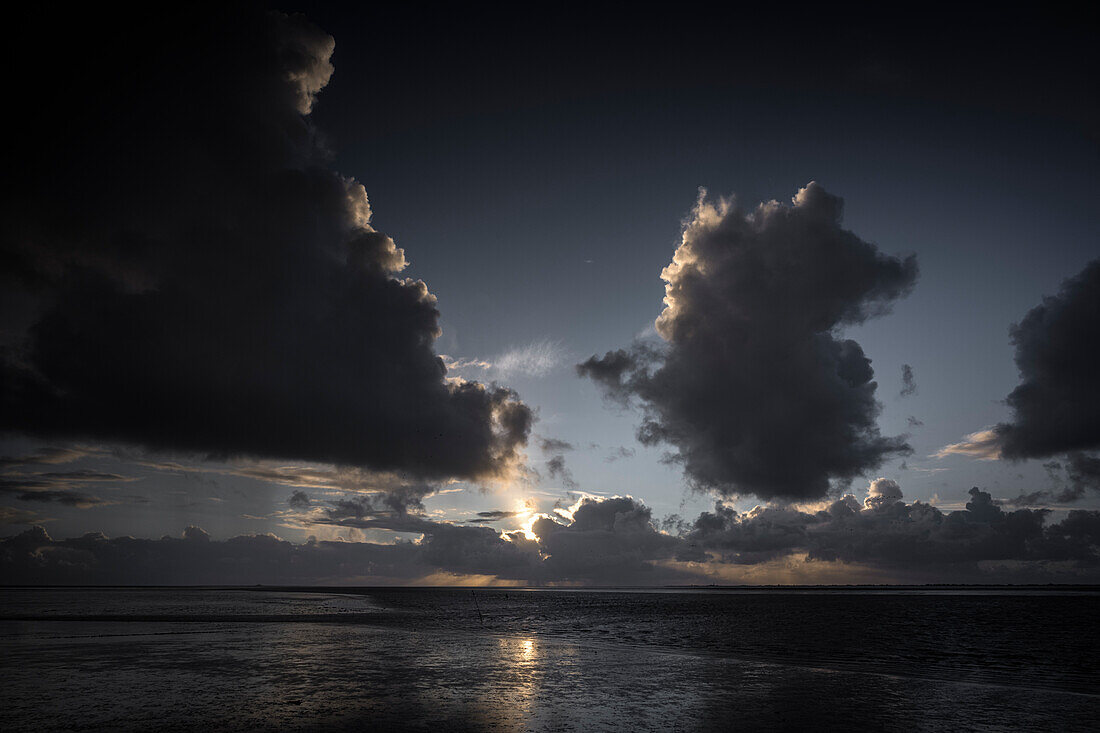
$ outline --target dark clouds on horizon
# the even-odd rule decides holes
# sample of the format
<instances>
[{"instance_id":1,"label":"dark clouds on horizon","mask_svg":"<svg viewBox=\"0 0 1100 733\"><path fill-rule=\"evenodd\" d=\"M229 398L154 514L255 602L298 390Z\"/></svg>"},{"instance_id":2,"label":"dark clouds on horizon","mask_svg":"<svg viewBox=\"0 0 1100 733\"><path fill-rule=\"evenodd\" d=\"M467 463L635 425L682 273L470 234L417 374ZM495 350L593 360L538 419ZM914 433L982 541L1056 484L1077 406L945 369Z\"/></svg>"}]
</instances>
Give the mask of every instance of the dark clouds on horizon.
<instances>
[{"instance_id":1,"label":"dark clouds on horizon","mask_svg":"<svg viewBox=\"0 0 1100 733\"><path fill-rule=\"evenodd\" d=\"M0 229L4 292L0 376L0 429L42 437L140 444L158 450L298 459L390 470L428 478L488 479L508 472L526 440L534 415L509 389L448 378L432 346L440 331L435 299L422 281L395 277L407 265L403 251L370 226L371 209L362 185L330 169L323 138L306 117L332 72L333 39L301 18L231 6L139 17L87 34L78 22L57 27L42 17L29 17L13 74L21 106L9 169L20 172L20 181L4 196ZM38 66L39 27L50 28L51 66Z\"/></svg>"},{"instance_id":2,"label":"dark clouds on horizon","mask_svg":"<svg viewBox=\"0 0 1100 733\"><path fill-rule=\"evenodd\" d=\"M686 538L692 545L717 553L729 562L755 564L795 551L807 553L809 561L868 563L895 571L917 570L937 572L946 579L980 563L1068 563L1094 577L1098 560L1096 545L1100 537L1100 512L1073 510L1064 521L1046 525L1047 510L1020 509L1006 513L988 493L972 487L965 510L946 513L923 502L906 503L896 482L877 478L862 505L850 494L814 513L779 507L766 507L741 515L719 503L714 513L700 515ZM1016 568L1026 576L1026 567Z\"/></svg>"},{"instance_id":3,"label":"dark clouds on horizon","mask_svg":"<svg viewBox=\"0 0 1100 733\"><path fill-rule=\"evenodd\" d=\"M377 543L316 541L294 544L270 535L250 535L216 542L198 527L188 527L183 539L108 538L97 532L67 540L52 540L41 526L0 541L0 573L9 583L145 584L301 584L395 582L475 576L522 584L583 583L628 585L738 581L735 571L798 563L814 571L879 573L926 582L1095 582L1100 572L1100 512L1075 510L1058 522L1048 523L1048 509L1004 511L987 492L974 488L965 509L947 513L921 502L906 503L896 482L878 478L862 505L850 494L820 510L804 511L789 507L760 507L741 514L720 502L674 534L657 531L649 507L630 497L581 500L568 519L538 518L532 526L534 540L517 531L504 536L488 527L462 526L408 515L375 522L348 516L332 522L349 527L380 527L424 535L418 542Z\"/></svg>"},{"instance_id":4,"label":"dark clouds on horizon","mask_svg":"<svg viewBox=\"0 0 1100 733\"><path fill-rule=\"evenodd\" d=\"M843 201L812 182L787 207L773 201L746 212L735 201L713 203L701 196L671 263L661 275L666 282L665 309L655 324L666 345L659 348L644 343L589 359L576 367L580 375L595 380L609 397L624 403L637 398L645 413L637 438L646 445L671 445L689 480L697 487L725 494L753 494L763 499L801 500L824 497L833 481L846 482L879 466L886 458L910 451L903 437L882 437L875 421L880 411L871 363L857 342L839 337L839 329L885 313L914 286L918 271L915 257L890 257L841 226Z\"/></svg>"}]
</instances>

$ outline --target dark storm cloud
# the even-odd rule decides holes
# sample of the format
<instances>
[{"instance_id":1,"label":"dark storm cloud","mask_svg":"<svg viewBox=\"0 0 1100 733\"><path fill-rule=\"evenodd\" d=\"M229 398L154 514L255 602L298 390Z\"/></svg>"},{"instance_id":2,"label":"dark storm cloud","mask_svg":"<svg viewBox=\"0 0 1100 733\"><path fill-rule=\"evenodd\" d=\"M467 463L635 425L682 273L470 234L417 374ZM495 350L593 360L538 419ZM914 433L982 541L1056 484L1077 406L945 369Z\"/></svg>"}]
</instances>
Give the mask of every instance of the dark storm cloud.
<instances>
[{"instance_id":1,"label":"dark storm cloud","mask_svg":"<svg viewBox=\"0 0 1100 733\"><path fill-rule=\"evenodd\" d=\"M1012 412L1012 420L967 436L963 441L943 447L936 455L962 454L989 460L1000 458L1017 460L1058 456L1058 460L1045 464L1060 486L1057 490L1025 493L1011 501L1020 505L1074 502L1091 490L1100 490L1100 411L1100 315L1100 260L1094 260L1075 276L1063 282L1058 295L1047 297L1010 330L1021 382L1005 399Z\"/></svg>"},{"instance_id":2,"label":"dark storm cloud","mask_svg":"<svg viewBox=\"0 0 1100 733\"><path fill-rule=\"evenodd\" d=\"M1003 456L1009 458L1033 458L1100 448L1100 327L1100 260L1094 260L1075 276L1064 282L1058 295L1044 298L1042 304L1032 309L1010 332L1016 351L1015 359L1022 381L1006 399L1013 413L1013 421L996 426Z\"/></svg>"},{"instance_id":3,"label":"dark storm cloud","mask_svg":"<svg viewBox=\"0 0 1100 733\"><path fill-rule=\"evenodd\" d=\"M299 490L294 490L286 502L293 508L300 509L311 507L311 502L310 498L306 492Z\"/></svg>"},{"instance_id":4,"label":"dark storm cloud","mask_svg":"<svg viewBox=\"0 0 1100 733\"><path fill-rule=\"evenodd\" d=\"M924 425L923 421L913 416L908 416L907 421L908 427L912 429L920 427Z\"/></svg>"},{"instance_id":5,"label":"dark storm cloud","mask_svg":"<svg viewBox=\"0 0 1100 733\"><path fill-rule=\"evenodd\" d=\"M7 168L20 176L0 203L0 259L4 260L0 429L67 439L84 437L215 456L254 455L363 466L430 477L488 478L508 472L529 432L533 413L508 389L448 378L432 347L440 331L436 301L421 281L396 276L406 266L405 253L370 225L372 213L362 185L331 170L320 136L305 117L332 74L333 39L300 17L232 8L183 9L103 24L79 13L22 17L11 70L20 107ZM50 64L40 63L44 29L48 29Z\"/></svg>"},{"instance_id":6,"label":"dark storm cloud","mask_svg":"<svg viewBox=\"0 0 1100 733\"><path fill-rule=\"evenodd\" d=\"M1095 456L1082 453L1072 453L1067 455L1066 474L1073 491L1081 494L1085 489L1100 490L1100 458Z\"/></svg>"},{"instance_id":7,"label":"dark storm cloud","mask_svg":"<svg viewBox=\"0 0 1100 733\"><path fill-rule=\"evenodd\" d=\"M917 278L917 261L887 256L840 226L843 202L813 182L799 192L792 207L769 201L748 213L732 202L711 203L701 196L671 264L661 274L666 283L665 309L655 324L666 345L662 350L642 344L593 357L577 367L578 373L597 382L607 397L624 405L636 397L645 411L637 438L646 445L668 444L694 485L726 494L749 493L765 498L804 499L825 496L832 480L847 481L879 465L886 457L910 450L902 437L882 437L875 422L880 410L870 361L855 341L839 338L838 329L888 312L893 302L908 293Z\"/></svg>"},{"instance_id":8,"label":"dark storm cloud","mask_svg":"<svg viewBox=\"0 0 1100 733\"><path fill-rule=\"evenodd\" d=\"M644 363L658 358L658 353L645 344L637 344L629 351L622 349L607 352L602 358L592 357L576 366L578 376L589 378L596 382L603 390L606 398L624 406L628 403L634 392L631 380L635 373Z\"/></svg>"},{"instance_id":9,"label":"dark storm cloud","mask_svg":"<svg viewBox=\"0 0 1100 733\"><path fill-rule=\"evenodd\" d=\"M917 392L917 388L912 367L908 364L902 364L902 387L898 395L903 397L913 395Z\"/></svg>"}]
</instances>

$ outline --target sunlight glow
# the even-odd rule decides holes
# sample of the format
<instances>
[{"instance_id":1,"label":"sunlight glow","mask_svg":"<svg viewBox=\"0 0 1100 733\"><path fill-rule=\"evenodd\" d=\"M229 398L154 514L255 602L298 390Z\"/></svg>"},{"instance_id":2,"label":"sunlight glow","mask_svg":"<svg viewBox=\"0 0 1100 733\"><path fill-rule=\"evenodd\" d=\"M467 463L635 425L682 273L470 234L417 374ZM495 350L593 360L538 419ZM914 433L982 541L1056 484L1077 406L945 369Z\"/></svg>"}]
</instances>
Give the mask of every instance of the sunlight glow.
<instances>
[{"instance_id":1,"label":"sunlight glow","mask_svg":"<svg viewBox=\"0 0 1100 733\"><path fill-rule=\"evenodd\" d=\"M528 540L536 540L537 538L532 529L533 524L542 515L536 513L537 503L531 499L526 499L518 500L515 520L518 524L519 528Z\"/></svg>"}]
</instances>

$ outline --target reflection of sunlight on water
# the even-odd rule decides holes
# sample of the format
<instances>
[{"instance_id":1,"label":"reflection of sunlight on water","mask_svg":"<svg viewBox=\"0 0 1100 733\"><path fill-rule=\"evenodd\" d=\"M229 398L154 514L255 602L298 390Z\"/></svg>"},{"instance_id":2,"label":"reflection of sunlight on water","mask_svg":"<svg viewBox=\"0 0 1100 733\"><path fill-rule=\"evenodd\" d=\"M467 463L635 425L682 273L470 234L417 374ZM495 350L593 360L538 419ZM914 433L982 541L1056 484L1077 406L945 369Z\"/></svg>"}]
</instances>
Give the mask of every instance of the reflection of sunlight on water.
<instances>
[{"instance_id":1,"label":"reflection of sunlight on water","mask_svg":"<svg viewBox=\"0 0 1100 733\"><path fill-rule=\"evenodd\" d=\"M513 667L519 668L529 672L529 668L538 660L538 647L535 637L504 637L499 639L500 654L502 658Z\"/></svg>"},{"instance_id":2,"label":"reflection of sunlight on water","mask_svg":"<svg viewBox=\"0 0 1100 733\"><path fill-rule=\"evenodd\" d=\"M540 667L540 650L536 639L532 637L503 637L498 640L500 658L503 663L508 702L514 716L512 722L517 725L531 720L539 692L541 678L543 671Z\"/></svg>"}]
</instances>

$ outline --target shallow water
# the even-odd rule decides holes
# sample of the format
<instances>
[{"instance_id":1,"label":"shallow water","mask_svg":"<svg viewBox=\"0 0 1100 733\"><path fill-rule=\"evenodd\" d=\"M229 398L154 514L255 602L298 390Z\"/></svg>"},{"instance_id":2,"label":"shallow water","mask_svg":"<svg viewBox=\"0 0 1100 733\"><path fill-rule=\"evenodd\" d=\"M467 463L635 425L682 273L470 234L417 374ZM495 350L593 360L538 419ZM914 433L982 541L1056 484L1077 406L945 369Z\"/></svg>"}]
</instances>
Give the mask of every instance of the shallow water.
<instances>
[{"instance_id":1,"label":"shallow water","mask_svg":"<svg viewBox=\"0 0 1100 733\"><path fill-rule=\"evenodd\" d=\"M811 593L529 592L414 589L317 592L157 589L0 590L1 728L5 730L174 729L300 729L695 730L699 729L1094 730L1100 711L1094 594L1038 595Z\"/></svg>"}]
</instances>

